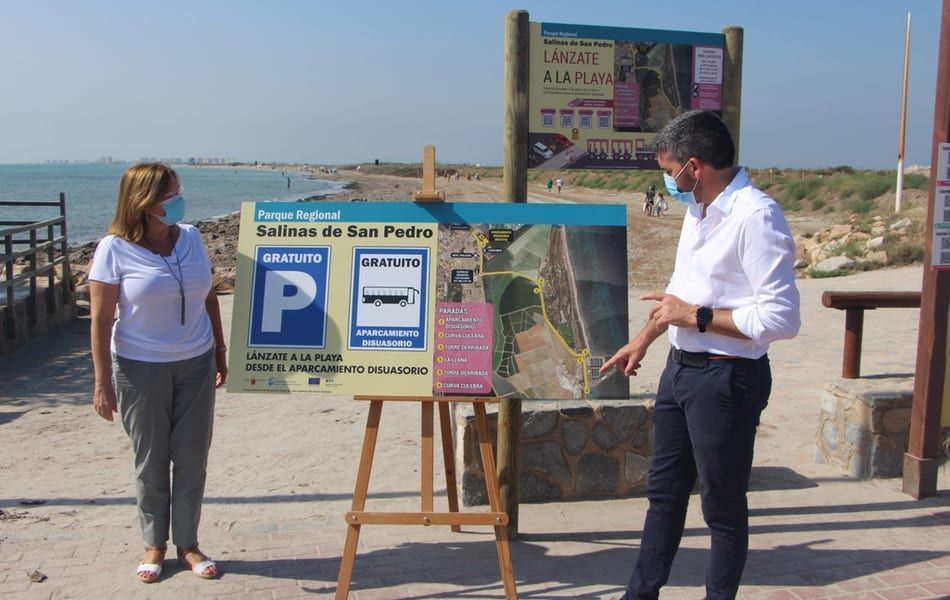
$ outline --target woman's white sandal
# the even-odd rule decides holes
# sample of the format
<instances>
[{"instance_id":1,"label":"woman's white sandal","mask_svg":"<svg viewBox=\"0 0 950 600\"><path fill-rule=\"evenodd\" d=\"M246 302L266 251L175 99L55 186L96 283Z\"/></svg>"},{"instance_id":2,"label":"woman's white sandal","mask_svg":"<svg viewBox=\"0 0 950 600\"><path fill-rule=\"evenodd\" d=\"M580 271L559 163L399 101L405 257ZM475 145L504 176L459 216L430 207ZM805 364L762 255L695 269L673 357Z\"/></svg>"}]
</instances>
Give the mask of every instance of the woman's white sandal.
<instances>
[{"instance_id":1,"label":"woman's white sandal","mask_svg":"<svg viewBox=\"0 0 950 600\"><path fill-rule=\"evenodd\" d=\"M209 557L205 556L196 546L191 548L177 550L179 563L184 566L188 566L196 577L204 579L215 579L219 577L219 573L215 562ZM194 552L206 558L193 566L186 560L185 555ZM209 574L207 571L214 567L214 572Z\"/></svg>"},{"instance_id":2,"label":"woman's white sandal","mask_svg":"<svg viewBox=\"0 0 950 600\"><path fill-rule=\"evenodd\" d=\"M136 575L139 580L144 583L154 583L160 578L162 571L164 560L164 556L167 548L163 547L146 546L146 552L160 552L160 562L156 563L152 563L142 562L138 567L136 571Z\"/></svg>"}]
</instances>

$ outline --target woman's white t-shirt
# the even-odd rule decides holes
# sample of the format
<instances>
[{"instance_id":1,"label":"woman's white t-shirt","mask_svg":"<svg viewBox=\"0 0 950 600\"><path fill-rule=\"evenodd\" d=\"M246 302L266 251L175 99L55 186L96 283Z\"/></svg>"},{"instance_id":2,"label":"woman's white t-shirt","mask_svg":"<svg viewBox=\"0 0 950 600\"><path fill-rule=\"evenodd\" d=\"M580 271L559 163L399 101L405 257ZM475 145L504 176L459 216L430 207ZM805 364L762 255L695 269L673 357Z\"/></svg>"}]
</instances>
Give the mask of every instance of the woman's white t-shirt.
<instances>
[{"instance_id":1,"label":"woman's white t-shirt","mask_svg":"<svg viewBox=\"0 0 950 600\"><path fill-rule=\"evenodd\" d=\"M111 348L113 353L124 358L150 362L170 362L192 358L207 352L214 344L210 320L204 304L212 285L211 265L198 230L193 225L179 224L179 236L171 255L164 258L139 245L109 234L98 243L88 279L119 286L117 318L113 326ZM181 322L181 299L179 287L179 263L184 291L184 326Z\"/></svg>"}]
</instances>

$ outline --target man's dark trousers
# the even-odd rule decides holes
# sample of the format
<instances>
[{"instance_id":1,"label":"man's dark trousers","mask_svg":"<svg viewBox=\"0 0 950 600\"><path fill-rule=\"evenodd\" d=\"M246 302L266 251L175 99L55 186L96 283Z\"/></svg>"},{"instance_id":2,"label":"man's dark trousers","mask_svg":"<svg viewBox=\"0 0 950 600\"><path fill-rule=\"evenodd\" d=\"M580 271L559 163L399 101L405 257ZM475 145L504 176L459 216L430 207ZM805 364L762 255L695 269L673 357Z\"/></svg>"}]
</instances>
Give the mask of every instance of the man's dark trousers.
<instances>
[{"instance_id":1,"label":"man's dark trousers","mask_svg":"<svg viewBox=\"0 0 950 600\"><path fill-rule=\"evenodd\" d=\"M668 578L683 532L689 498L698 474L704 518L711 531L710 561L706 577L706 592L709 599L734 598L738 589L748 550L748 509L746 497L751 467L755 434L761 412L766 406L771 388L771 373L767 356L757 359L715 359L703 354L681 353L674 349L670 354L658 388L654 414L653 447L647 489L649 503L637 563L626 593L627 598L655 599Z\"/></svg>"}]
</instances>

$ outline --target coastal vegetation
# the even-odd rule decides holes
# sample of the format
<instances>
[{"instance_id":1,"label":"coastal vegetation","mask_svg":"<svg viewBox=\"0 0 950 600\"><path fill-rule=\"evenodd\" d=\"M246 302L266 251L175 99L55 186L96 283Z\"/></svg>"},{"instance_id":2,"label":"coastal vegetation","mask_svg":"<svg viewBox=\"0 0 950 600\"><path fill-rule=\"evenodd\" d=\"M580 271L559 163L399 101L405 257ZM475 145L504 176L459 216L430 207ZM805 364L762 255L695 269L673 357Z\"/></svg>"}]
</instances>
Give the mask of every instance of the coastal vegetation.
<instances>
[{"instance_id":1,"label":"coastal vegetation","mask_svg":"<svg viewBox=\"0 0 950 600\"><path fill-rule=\"evenodd\" d=\"M929 172L918 168L909 169L905 174L901 213L895 213L896 172L892 170L863 170L845 166L813 169L750 168L749 173L756 185L771 195L782 207L797 233L796 242L799 247L799 271L803 276L828 277L877 268L919 263L923 260ZM550 178L562 178L566 190L576 190L580 188L625 194L642 194L651 184L658 190L664 190L662 173L655 171L615 170L575 170L553 171L529 170L529 186L542 186ZM503 168L458 164L441 164L436 167L439 176L458 174L460 178L501 179ZM363 173L421 178L421 164L384 163L379 165L360 165ZM822 264L826 260L840 257L838 261Z\"/></svg>"},{"instance_id":2,"label":"coastal vegetation","mask_svg":"<svg viewBox=\"0 0 950 600\"><path fill-rule=\"evenodd\" d=\"M859 170L845 165L827 168L814 169L750 168L749 173L755 184L775 198L786 212L813 212L858 214L862 215L890 209L892 212L896 181L896 172L892 170ZM549 177L562 177L565 186L634 193L643 192L652 184L658 190L664 189L663 177L659 171L623 170L575 170L553 171L533 169L529 171L528 183L543 183ZM502 168L497 166L476 166L469 164L438 164L437 174L457 173L463 178L477 174L483 178L502 178ZM383 163L379 165L360 165L364 173L411 177L422 177L421 164ZM925 197L929 182L929 172L912 169L905 174L904 188L912 202L904 208L913 209L919 199L911 190L923 191ZM346 170L354 169L357 165L345 166Z\"/></svg>"}]
</instances>

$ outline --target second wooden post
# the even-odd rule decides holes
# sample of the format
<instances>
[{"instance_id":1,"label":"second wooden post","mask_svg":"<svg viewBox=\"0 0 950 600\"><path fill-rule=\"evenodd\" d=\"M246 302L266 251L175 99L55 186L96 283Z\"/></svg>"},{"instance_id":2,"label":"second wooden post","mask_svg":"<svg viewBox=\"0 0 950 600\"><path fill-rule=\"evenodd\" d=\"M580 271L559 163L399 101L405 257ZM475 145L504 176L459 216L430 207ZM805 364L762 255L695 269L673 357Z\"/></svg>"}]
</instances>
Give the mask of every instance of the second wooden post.
<instances>
[{"instance_id":1,"label":"second wooden post","mask_svg":"<svg viewBox=\"0 0 950 600\"><path fill-rule=\"evenodd\" d=\"M504 140L503 145L504 158L503 173L505 202L527 202L528 73L529 20L527 10L510 11L506 17L505 62ZM497 426L497 471L500 487L502 506L509 518L508 525L508 539L514 539L518 536L519 460L522 406L520 398L503 398L499 406Z\"/></svg>"}]
</instances>

